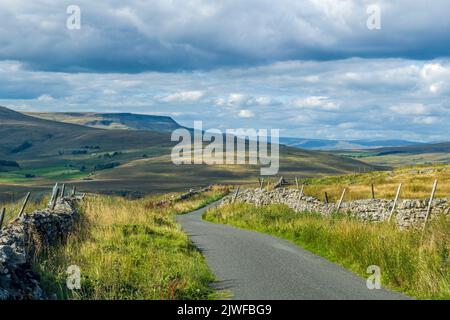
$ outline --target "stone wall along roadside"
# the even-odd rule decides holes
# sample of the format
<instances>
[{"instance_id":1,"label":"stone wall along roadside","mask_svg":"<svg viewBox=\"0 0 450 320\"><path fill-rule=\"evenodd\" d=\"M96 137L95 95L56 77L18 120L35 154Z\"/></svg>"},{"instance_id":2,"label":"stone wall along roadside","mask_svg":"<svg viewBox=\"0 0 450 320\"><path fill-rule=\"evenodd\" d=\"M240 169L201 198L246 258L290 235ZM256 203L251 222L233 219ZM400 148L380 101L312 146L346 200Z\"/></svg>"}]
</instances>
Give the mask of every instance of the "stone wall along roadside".
<instances>
[{"instance_id":1,"label":"stone wall along roadside","mask_svg":"<svg viewBox=\"0 0 450 320\"><path fill-rule=\"evenodd\" d=\"M76 197L67 197L58 199L53 210L48 208L36 211L30 214L22 216L14 220L0 231L0 300L25 300L29 299L40 300L49 298L43 290L41 286L39 276L32 270L32 261L38 251L52 245L58 244L66 238L73 230L79 214L75 208Z\"/></svg>"},{"instance_id":2,"label":"stone wall along roadside","mask_svg":"<svg viewBox=\"0 0 450 320\"><path fill-rule=\"evenodd\" d=\"M325 216L329 216L337 211L337 205L333 203L327 204L313 197L304 195L300 198L301 192L295 189L279 188L272 190L267 190L266 189L249 189L240 191L236 198L236 202L247 203L259 206L263 206L271 204L282 204L286 205L297 212L315 212ZM368 200L345 201L341 204L340 214L348 214L352 216L368 222L378 222L387 220L394 204L394 200L380 199L366 199ZM398 201L395 212L395 220L400 228L409 228L423 225L425 218L429 200L409 200L407 199ZM450 198L443 199L435 199L432 204L432 208L431 219L439 215L450 215ZM226 204L231 203L235 194L227 196L223 199L222 204Z\"/></svg>"}]
</instances>

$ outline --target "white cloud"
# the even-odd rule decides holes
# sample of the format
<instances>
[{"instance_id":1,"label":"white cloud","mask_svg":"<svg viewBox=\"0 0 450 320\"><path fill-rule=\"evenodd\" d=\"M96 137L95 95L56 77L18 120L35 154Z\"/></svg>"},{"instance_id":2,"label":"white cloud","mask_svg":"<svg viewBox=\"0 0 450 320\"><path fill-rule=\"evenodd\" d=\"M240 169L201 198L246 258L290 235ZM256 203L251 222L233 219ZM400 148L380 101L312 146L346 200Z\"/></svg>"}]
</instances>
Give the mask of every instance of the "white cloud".
<instances>
[{"instance_id":1,"label":"white cloud","mask_svg":"<svg viewBox=\"0 0 450 320\"><path fill-rule=\"evenodd\" d=\"M270 96L254 96L246 94L240 93L231 93L225 98L221 97L216 99L215 102L216 106L235 108L235 107L250 106L256 105L257 106L269 106L275 103L275 99Z\"/></svg>"},{"instance_id":2,"label":"white cloud","mask_svg":"<svg viewBox=\"0 0 450 320\"><path fill-rule=\"evenodd\" d=\"M443 93L448 93L450 86L450 64L444 64L440 62L434 62L430 63L426 63L423 67L420 72L420 79L422 80L423 84L432 94Z\"/></svg>"},{"instance_id":3,"label":"white cloud","mask_svg":"<svg viewBox=\"0 0 450 320\"><path fill-rule=\"evenodd\" d=\"M393 112L397 114L404 115L421 115L428 114L430 111L429 107L426 106L422 104L417 103L414 103L410 104L400 104L392 106L388 109Z\"/></svg>"},{"instance_id":4,"label":"white cloud","mask_svg":"<svg viewBox=\"0 0 450 320\"><path fill-rule=\"evenodd\" d=\"M299 114L295 116L294 120L296 123L305 124L309 124L314 123L314 119L312 119L311 115L305 114Z\"/></svg>"},{"instance_id":5,"label":"white cloud","mask_svg":"<svg viewBox=\"0 0 450 320\"><path fill-rule=\"evenodd\" d=\"M345 129L352 129L357 127L358 125L355 123L347 122L343 122L345 123L341 123L337 126L340 128Z\"/></svg>"},{"instance_id":6,"label":"white cloud","mask_svg":"<svg viewBox=\"0 0 450 320\"><path fill-rule=\"evenodd\" d=\"M215 100L215 104L218 106L226 106L226 100L223 98L218 98Z\"/></svg>"},{"instance_id":7,"label":"white cloud","mask_svg":"<svg viewBox=\"0 0 450 320\"><path fill-rule=\"evenodd\" d=\"M263 106L267 106L271 104L272 102L272 98L267 96L260 96L262 97L257 97L252 100L253 101L257 104Z\"/></svg>"},{"instance_id":8,"label":"white cloud","mask_svg":"<svg viewBox=\"0 0 450 320\"><path fill-rule=\"evenodd\" d=\"M423 67L421 71L421 75L424 80L432 80L439 79L444 76L448 75L450 73L450 69L446 67L445 67L440 63L428 63L423 66Z\"/></svg>"},{"instance_id":9,"label":"white cloud","mask_svg":"<svg viewBox=\"0 0 450 320\"><path fill-rule=\"evenodd\" d=\"M227 103L231 106L238 106L242 104L247 100L245 95L240 93L233 93L229 95Z\"/></svg>"},{"instance_id":10,"label":"white cloud","mask_svg":"<svg viewBox=\"0 0 450 320\"><path fill-rule=\"evenodd\" d=\"M241 106L247 104L250 98L246 95L241 93L231 93L225 98L221 97L216 99L214 103L218 106L225 107L230 107L232 108Z\"/></svg>"},{"instance_id":11,"label":"white cloud","mask_svg":"<svg viewBox=\"0 0 450 320\"><path fill-rule=\"evenodd\" d=\"M306 62L290 61L262 67L226 69L210 71L174 73L150 72L133 74L97 73L86 73L70 74L34 71L18 67L16 63L0 62L0 105L15 106L28 106L36 110L61 111L128 112L165 115L173 115L182 125L191 126L194 120L204 120L209 127L226 128L253 126L259 128L283 128L283 135L324 138L338 137L353 138L397 138L423 140L450 140L450 134L446 125L450 120L450 110L447 78L440 76L427 81L421 75L425 65L439 64L439 68L430 68L424 73L428 76L436 70L449 69L450 61L444 60L435 61L350 59L340 61ZM439 89L434 94L429 88L434 84L439 84Z\"/></svg>"},{"instance_id":12,"label":"white cloud","mask_svg":"<svg viewBox=\"0 0 450 320\"><path fill-rule=\"evenodd\" d=\"M302 99L297 99L293 101L294 105L300 108L314 108L323 110L328 111L335 111L340 109L340 104L336 102L332 101L327 97L323 96L312 96Z\"/></svg>"},{"instance_id":13,"label":"white cloud","mask_svg":"<svg viewBox=\"0 0 450 320\"><path fill-rule=\"evenodd\" d=\"M429 88L430 92L434 93L434 94L438 93L441 89L442 86L442 82L437 82L439 83L433 83Z\"/></svg>"},{"instance_id":14,"label":"white cloud","mask_svg":"<svg viewBox=\"0 0 450 320\"><path fill-rule=\"evenodd\" d=\"M426 125L431 125L436 124L439 120L439 118L431 116L427 116L429 117L417 117L413 119L413 121L415 124Z\"/></svg>"},{"instance_id":15,"label":"white cloud","mask_svg":"<svg viewBox=\"0 0 450 320\"><path fill-rule=\"evenodd\" d=\"M241 109L238 114L239 117L242 118L251 118L255 116L254 112L250 110L245 109Z\"/></svg>"},{"instance_id":16,"label":"white cloud","mask_svg":"<svg viewBox=\"0 0 450 320\"><path fill-rule=\"evenodd\" d=\"M161 101L168 102L194 102L198 101L204 96L204 92L200 91L182 91L184 92L179 92L165 96L165 97L161 98Z\"/></svg>"},{"instance_id":17,"label":"white cloud","mask_svg":"<svg viewBox=\"0 0 450 320\"><path fill-rule=\"evenodd\" d=\"M40 95L37 99L38 101L43 102L50 102L55 100L52 96L47 94L42 94L44 95Z\"/></svg>"}]
</instances>

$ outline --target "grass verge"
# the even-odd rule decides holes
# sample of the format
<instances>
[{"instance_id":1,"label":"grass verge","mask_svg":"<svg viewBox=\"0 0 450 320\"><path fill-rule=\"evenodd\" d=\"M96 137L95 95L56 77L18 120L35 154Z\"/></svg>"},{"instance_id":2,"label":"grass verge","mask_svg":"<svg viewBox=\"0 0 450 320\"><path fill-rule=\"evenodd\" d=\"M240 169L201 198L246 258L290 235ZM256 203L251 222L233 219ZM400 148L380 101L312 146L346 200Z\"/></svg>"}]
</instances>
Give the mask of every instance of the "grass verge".
<instances>
[{"instance_id":1,"label":"grass verge","mask_svg":"<svg viewBox=\"0 0 450 320\"><path fill-rule=\"evenodd\" d=\"M375 198L392 199L395 197L399 183L403 184L400 197L404 199L426 199L430 197L434 180L438 179L439 181L436 198L446 198L450 193L450 165L429 165L427 166L419 166L398 168L392 171L377 171L366 173L337 176L329 176L318 178L303 179L299 183L306 183L304 191L306 195L315 197L324 201L324 193L327 192L330 201L337 201L340 197L345 187L347 191L345 198L346 201L353 200L368 199L372 198L371 185L374 184Z\"/></svg>"},{"instance_id":2,"label":"grass verge","mask_svg":"<svg viewBox=\"0 0 450 320\"><path fill-rule=\"evenodd\" d=\"M214 279L202 255L191 243L187 236L174 221L174 215L194 210L223 196L228 192L226 188L216 187L210 191L183 201L158 205L159 201L170 197L153 197L136 200L129 200L117 197L99 196L88 197L80 205L82 217L77 230L70 236L65 244L42 252L36 259L35 268L41 274L43 286L50 293L56 293L58 299L205 299L214 297L214 292L209 285ZM81 269L81 290L75 291L68 290L66 284L67 275L65 270L73 264Z\"/></svg>"},{"instance_id":3,"label":"grass verge","mask_svg":"<svg viewBox=\"0 0 450 320\"><path fill-rule=\"evenodd\" d=\"M312 213L304 214L299 214L284 205L272 205L265 207L257 207L247 204L233 204L209 210L205 214L204 218L212 222L230 224L238 227L266 233L289 240L302 247L329 260L341 265L365 278L369 276L366 272L369 266L376 265L381 268L382 280L382 285L397 291L401 291L410 296L423 299L450 299L450 218L434 219L423 239L418 231L400 231L395 226L386 223L370 224L343 216L328 218Z\"/></svg>"}]
</instances>

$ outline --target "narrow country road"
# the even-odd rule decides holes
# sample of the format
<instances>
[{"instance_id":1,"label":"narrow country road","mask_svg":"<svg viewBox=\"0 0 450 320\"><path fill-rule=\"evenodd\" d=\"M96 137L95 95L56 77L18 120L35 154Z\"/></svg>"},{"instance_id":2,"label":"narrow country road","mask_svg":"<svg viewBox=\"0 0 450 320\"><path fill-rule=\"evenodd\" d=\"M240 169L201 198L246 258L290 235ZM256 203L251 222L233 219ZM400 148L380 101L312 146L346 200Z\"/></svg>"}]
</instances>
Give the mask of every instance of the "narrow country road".
<instances>
[{"instance_id":1,"label":"narrow country road","mask_svg":"<svg viewBox=\"0 0 450 320\"><path fill-rule=\"evenodd\" d=\"M369 290L366 286L366 281L341 267L294 245L287 241L263 234L239 229L234 227L207 222L202 220L202 213L214 204L207 207L185 215L178 216L177 219L195 244L203 253L208 263L218 280L215 286L217 290L226 290L232 293L232 299L294 300L307 299L335 299L339 300L352 299L407 299L405 296L384 290Z\"/></svg>"}]
</instances>

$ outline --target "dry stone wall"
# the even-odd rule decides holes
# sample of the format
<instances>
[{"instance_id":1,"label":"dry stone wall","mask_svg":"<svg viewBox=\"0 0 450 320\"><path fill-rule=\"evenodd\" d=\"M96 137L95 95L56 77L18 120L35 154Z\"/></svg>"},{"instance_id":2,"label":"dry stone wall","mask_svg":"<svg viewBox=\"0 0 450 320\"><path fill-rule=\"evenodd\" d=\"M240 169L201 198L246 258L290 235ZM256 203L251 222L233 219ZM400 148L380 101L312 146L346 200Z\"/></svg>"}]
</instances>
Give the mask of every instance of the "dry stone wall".
<instances>
[{"instance_id":1,"label":"dry stone wall","mask_svg":"<svg viewBox=\"0 0 450 320\"><path fill-rule=\"evenodd\" d=\"M249 189L240 191L235 200L237 202L249 203L254 205L261 206L272 204L282 204L286 205L297 212L316 212L325 216L329 216L337 211L337 204L327 204L315 198L308 196L301 196L301 192L295 189L278 188L273 190L257 189ZM340 212L345 213L368 222L377 222L387 220L394 204L394 200L378 199L366 199L368 200L344 201L341 206ZM422 225L426 215L429 200L399 200L395 212L397 224L402 228L409 228ZM431 219L439 215L450 215L450 197L443 199L437 199L433 201ZM223 203L226 204L232 202L235 195L233 194L224 198Z\"/></svg>"},{"instance_id":2,"label":"dry stone wall","mask_svg":"<svg viewBox=\"0 0 450 320\"><path fill-rule=\"evenodd\" d=\"M0 300L48 299L47 294L41 289L39 276L33 271L31 263L36 252L63 241L74 228L78 215L75 206L76 197L58 199L53 210L47 208L42 210L38 210L28 215L24 215L18 218L13 221L0 231Z\"/></svg>"}]
</instances>

